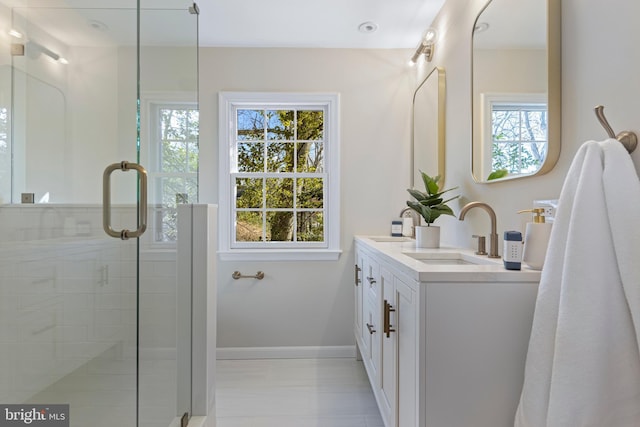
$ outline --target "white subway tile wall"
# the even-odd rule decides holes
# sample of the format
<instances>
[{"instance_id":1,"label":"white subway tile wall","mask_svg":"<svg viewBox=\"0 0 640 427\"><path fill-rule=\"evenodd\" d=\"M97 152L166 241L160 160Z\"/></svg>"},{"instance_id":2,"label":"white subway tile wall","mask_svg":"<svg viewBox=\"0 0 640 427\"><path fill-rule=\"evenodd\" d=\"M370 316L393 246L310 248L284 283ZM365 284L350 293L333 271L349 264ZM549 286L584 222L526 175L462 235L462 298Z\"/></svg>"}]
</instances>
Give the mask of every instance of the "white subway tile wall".
<instances>
[{"instance_id":1,"label":"white subway tile wall","mask_svg":"<svg viewBox=\"0 0 640 427\"><path fill-rule=\"evenodd\" d=\"M135 357L137 290L136 240L123 241L106 236L102 229L102 208L94 205L0 205L0 358L0 402L17 403L50 398L46 403L70 403L75 407L72 425L81 426L98 406L121 405L123 417L135 416ZM176 375L176 269L175 248L147 252L144 243L140 259L140 317L141 373L146 379L141 395L141 415L149 421L169 418L175 415L175 386L170 386ZM113 229L135 226L135 206L117 206L112 209ZM147 398L152 394L164 393L167 398ZM144 405L146 401L162 402L161 406Z\"/></svg>"}]
</instances>

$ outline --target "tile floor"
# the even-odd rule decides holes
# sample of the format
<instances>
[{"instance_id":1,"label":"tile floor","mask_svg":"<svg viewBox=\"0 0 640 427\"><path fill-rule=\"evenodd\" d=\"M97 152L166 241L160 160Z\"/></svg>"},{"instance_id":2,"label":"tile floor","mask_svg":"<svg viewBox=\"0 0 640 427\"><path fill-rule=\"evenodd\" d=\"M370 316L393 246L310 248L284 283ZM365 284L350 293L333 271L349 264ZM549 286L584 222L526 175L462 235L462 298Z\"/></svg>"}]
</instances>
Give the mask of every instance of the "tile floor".
<instances>
[{"instance_id":1,"label":"tile floor","mask_svg":"<svg viewBox=\"0 0 640 427\"><path fill-rule=\"evenodd\" d=\"M217 427L384 427L362 363L351 358L333 359L291 359L217 360L216 399ZM95 359L32 398L33 403L69 403L73 409L72 427L112 427L115 423L121 426L135 425L135 366L125 360L104 356ZM167 386L174 375L171 364L155 361L141 363L141 413L144 427L165 427L170 423L175 405L175 391ZM156 406L149 406L146 397Z\"/></svg>"},{"instance_id":2,"label":"tile floor","mask_svg":"<svg viewBox=\"0 0 640 427\"><path fill-rule=\"evenodd\" d=\"M250 360L217 360L216 398L217 427L384 427L362 362L350 358L340 359L272 359Z\"/></svg>"},{"instance_id":3,"label":"tile floor","mask_svg":"<svg viewBox=\"0 0 640 427\"><path fill-rule=\"evenodd\" d=\"M70 404L70 427L127 427L136 425L136 366L135 359L131 357L120 357L116 350L110 349L64 377L32 397L27 403L48 404ZM153 360L141 360L139 366L139 403L140 427L169 427L174 420L176 411L176 393L175 388L176 360L155 359Z\"/></svg>"}]
</instances>

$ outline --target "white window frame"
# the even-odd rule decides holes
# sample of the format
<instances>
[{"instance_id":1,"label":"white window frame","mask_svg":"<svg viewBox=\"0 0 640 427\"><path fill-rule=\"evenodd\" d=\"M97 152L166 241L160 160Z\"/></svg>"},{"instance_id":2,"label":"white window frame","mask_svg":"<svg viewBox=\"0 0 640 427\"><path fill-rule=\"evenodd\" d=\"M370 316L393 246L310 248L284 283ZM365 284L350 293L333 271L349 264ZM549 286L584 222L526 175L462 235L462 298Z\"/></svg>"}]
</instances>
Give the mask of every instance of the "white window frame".
<instances>
[{"instance_id":1,"label":"white window frame","mask_svg":"<svg viewBox=\"0 0 640 427\"><path fill-rule=\"evenodd\" d=\"M287 93L265 92L219 92L219 252L221 260L269 260L274 261L297 260L337 260L340 255L340 167L339 98L339 93ZM323 204L325 241L320 244L314 242L272 242L261 247L233 247L234 215L233 207L234 183L231 178L235 164L235 111L239 108L294 108L302 106L323 108L325 112L324 121L324 166L325 192Z\"/></svg>"}]
</instances>

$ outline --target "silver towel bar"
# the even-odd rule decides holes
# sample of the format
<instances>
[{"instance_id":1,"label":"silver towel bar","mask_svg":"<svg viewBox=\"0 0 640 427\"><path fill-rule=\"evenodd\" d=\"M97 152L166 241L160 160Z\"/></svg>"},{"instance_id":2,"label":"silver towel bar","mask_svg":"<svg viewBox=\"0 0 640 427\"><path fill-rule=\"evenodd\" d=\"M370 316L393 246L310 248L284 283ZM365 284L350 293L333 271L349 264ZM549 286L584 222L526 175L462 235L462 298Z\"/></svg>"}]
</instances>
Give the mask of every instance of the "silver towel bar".
<instances>
[{"instance_id":1,"label":"silver towel bar","mask_svg":"<svg viewBox=\"0 0 640 427\"><path fill-rule=\"evenodd\" d=\"M251 278L259 280L263 279L265 275L263 271L259 271L254 275L243 275L238 271L234 271L232 275L232 278L236 280L243 278Z\"/></svg>"},{"instance_id":2,"label":"silver towel bar","mask_svg":"<svg viewBox=\"0 0 640 427\"><path fill-rule=\"evenodd\" d=\"M595 113L602 126L604 127L609 137L614 138L621 142L625 147L630 154L636 149L638 139L636 134L631 131L622 131L616 135L615 133L609 124L604 114L604 106L600 105L595 107Z\"/></svg>"}]
</instances>

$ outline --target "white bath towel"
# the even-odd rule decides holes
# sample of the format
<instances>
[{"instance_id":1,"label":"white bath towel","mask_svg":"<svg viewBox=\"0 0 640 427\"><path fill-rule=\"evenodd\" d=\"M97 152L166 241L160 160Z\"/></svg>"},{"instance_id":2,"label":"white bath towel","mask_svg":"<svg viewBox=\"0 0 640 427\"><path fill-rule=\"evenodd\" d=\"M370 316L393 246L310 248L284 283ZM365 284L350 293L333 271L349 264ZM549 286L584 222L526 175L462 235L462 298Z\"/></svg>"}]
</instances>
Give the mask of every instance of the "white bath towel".
<instances>
[{"instance_id":1,"label":"white bath towel","mask_svg":"<svg viewBox=\"0 0 640 427\"><path fill-rule=\"evenodd\" d=\"M515 420L515 427L640 427L640 244L640 182L630 156L618 141L611 139L602 142L588 141L578 151L570 168L563 186L539 288L527 358L523 389Z\"/></svg>"}]
</instances>

